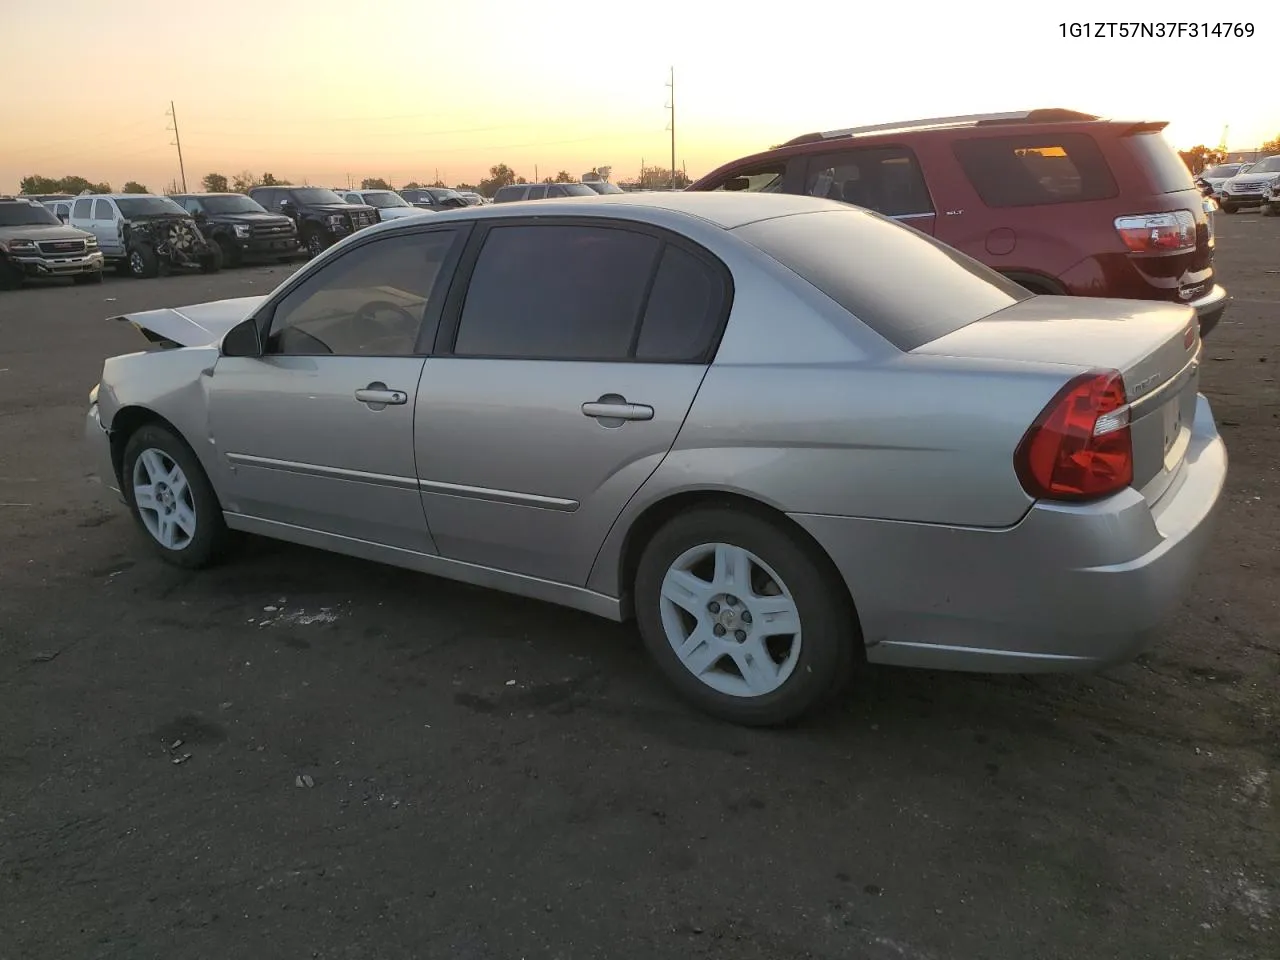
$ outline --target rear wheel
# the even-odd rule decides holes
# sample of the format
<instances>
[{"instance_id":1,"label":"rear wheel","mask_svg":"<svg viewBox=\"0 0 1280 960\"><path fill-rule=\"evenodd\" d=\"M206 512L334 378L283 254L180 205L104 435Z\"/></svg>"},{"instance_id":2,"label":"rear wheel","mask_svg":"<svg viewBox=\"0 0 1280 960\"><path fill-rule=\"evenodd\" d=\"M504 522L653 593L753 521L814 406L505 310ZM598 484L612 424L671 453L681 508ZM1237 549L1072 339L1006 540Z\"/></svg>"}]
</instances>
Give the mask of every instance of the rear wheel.
<instances>
[{"instance_id":1,"label":"rear wheel","mask_svg":"<svg viewBox=\"0 0 1280 960\"><path fill-rule=\"evenodd\" d=\"M229 536L220 505L205 473L194 454L183 440L165 427L150 423L140 428L127 440L122 463L122 488L131 511L152 547L169 563L189 569L204 567L215 561L225 549Z\"/></svg>"},{"instance_id":2,"label":"rear wheel","mask_svg":"<svg viewBox=\"0 0 1280 960\"><path fill-rule=\"evenodd\" d=\"M679 515L658 531L642 553L635 582L636 617L645 644L667 678L696 707L723 720L753 726L780 725L809 713L841 689L848 678L860 643L855 616L842 584L817 550L777 523L737 508L701 508Z\"/></svg>"}]
</instances>

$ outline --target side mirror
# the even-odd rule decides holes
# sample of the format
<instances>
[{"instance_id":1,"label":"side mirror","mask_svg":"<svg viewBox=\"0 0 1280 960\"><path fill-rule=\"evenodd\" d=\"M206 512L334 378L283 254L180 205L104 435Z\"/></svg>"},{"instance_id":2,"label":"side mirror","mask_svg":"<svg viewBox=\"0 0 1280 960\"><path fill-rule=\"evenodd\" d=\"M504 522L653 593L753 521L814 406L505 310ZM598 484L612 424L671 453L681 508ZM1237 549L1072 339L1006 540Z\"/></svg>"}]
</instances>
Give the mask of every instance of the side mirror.
<instances>
[{"instance_id":1,"label":"side mirror","mask_svg":"<svg viewBox=\"0 0 1280 960\"><path fill-rule=\"evenodd\" d=\"M223 338L220 351L222 356L229 357L262 357L262 345L256 318L250 317L231 328Z\"/></svg>"},{"instance_id":2,"label":"side mirror","mask_svg":"<svg viewBox=\"0 0 1280 960\"><path fill-rule=\"evenodd\" d=\"M279 207L283 212L288 213L293 209L293 204L291 200L287 199L282 199L279 203Z\"/></svg>"}]
</instances>

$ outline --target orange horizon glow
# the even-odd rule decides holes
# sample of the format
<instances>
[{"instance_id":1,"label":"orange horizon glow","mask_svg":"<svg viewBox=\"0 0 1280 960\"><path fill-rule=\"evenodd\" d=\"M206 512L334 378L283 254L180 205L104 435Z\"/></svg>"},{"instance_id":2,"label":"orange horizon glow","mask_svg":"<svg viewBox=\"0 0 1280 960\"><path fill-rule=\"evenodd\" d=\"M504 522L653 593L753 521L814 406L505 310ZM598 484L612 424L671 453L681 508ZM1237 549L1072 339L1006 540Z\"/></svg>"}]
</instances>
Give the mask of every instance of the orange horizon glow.
<instances>
[{"instance_id":1,"label":"orange horizon glow","mask_svg":"<svg viewBox=\"0 0 1280 960\"><path fill-rule=\"evenodd\" d=\"M274 0L270 5L224 0L214 14L152 0L132 0L127 16L97 0L63 0L53 29L45 12L23 5L5 11L6 35L33 40L8 51L0 70L11 92L40 77L39 97L9 96L0 110L0 191L16 191L21 177L78 175L119 188L133 179L159 193L181 177L167 110L175 102L188 190L212 171L231 177L245 170L327 187L379 176L400 187L408 181L476 184L499 162L530 180L609 165L615 180L633 177L643 163L666 169L672 164L665 81L675 64L677 166L695 178L722 164L807 131L906 118L1058 106L1123 118L1169 120L1165 138L1179 148L1217 145L1227 124L1231 150L1251 150L1280 133L1280 112L1262 84L1193 83L1133 84L1130 72L1087 67L1092 58L1185 57L1191 65L1208 48L1223 61L1262 54L1266 27L1255 15L1254 39L1073 40L1061 38L1054 14L1028 18L1025 5L991 4L981 14L943 7L916 26L908 56L896 41L854 43L846 32L814 29L805 17L766 28L739 3L686 2L675 21L656 16L640 21L613 8L532 18L526 6L503 0L463 4L371 0L354 20L350 6L333 0ZM858 26L871 39L898 35L869 11L859 11ZM98 79L80 70L48 70L83 51ZM1162 6L1161 19L1195 20L1191 3Z\"/></svg>"}]
</instances>

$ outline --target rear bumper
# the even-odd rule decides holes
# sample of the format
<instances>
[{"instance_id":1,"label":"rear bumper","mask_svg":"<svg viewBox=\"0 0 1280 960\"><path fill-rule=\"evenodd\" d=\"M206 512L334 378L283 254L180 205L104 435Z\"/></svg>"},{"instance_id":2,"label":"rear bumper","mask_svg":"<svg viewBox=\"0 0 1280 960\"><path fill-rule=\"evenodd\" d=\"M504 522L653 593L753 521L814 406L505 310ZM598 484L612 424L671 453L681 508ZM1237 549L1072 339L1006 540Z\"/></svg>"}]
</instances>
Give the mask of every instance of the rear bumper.
<instances>
[{"instance_id":1,"label":"rear bumper","mask_svg":"<svg viewBox=\"0 0 1280 960\"><path fill-rule=\"evenodd\" d=\"M1230 297L1224 287L1216 283L1208 293L1189 304L1196 312L1199 322L1201 338L1205 337L1218 323L1225 311L1230 301Z\"/></svg>"},{"instance_id":2,"label":"rear bumper","mask_svg":"<svg viewBox=\"0 0 1280 960\"><path fill-rule=\"evenodd\" d=\"M104 269L104 258L102 252L93 252L80 255L61 257L52 257L44 255L19 255L11 257L11 261L25 276L35 278L46 277L71 276L100 272Z\"/></svg>"},{"instance_id":3,"label":"rear bumper","mask_svg":"<svg viewBox=\"0 0 1280 960\"><path fill-rule=\"evenodd\" d=\"M1207 400L1199 396L1189 451L1180 475L1155 505L1131 489L1099 503L1079 506L1036 504L1014 528L991 530L808 515L792 515L829 553L846 581L857 606L869 661L922 668L1023 673L1086 670L1130 659L1157 637L1165 620L1180 605L1208 547L1227 472L1227 455Z\"/></svg>"}]
</instances>

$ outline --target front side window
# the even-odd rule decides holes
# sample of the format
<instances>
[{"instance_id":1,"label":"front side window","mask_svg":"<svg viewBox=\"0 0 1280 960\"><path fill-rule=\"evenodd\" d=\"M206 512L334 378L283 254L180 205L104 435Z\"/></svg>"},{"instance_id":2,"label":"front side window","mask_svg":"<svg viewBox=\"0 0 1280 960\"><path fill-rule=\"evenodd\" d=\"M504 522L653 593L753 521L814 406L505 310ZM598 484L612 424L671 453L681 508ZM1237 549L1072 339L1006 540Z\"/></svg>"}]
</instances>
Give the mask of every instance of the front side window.
<instances>
[{"instance_id":1,"label":"front side window","mask_svg":"<svg viewBox=\"0 0 1280 960\"><path fill-rule=\"evenodd\" d=\"M786 163L772 163L772 164L737 172L712 189L716 191L745 192L759 192L770 193L781 192L786 170Z\"/></svg>"},{"instance_id":2,"label":"front side window","mask_svg":"<svg viewBox=\"0 0 1280 960\"><path fill-rule=\"evenodd\" d=\"M454 353L459 356L565 360L618 360L628 358L646 293L663 242L652 236L624 229L590 226L545 224L495 227L488 233L471 278L459 324Z\"/></svg>"},{"instance_id":3,"label":"front side window","mask_svg":"<svg viewBox=\"0 0 1280 960\"><path fill-rule=\"evenodd\" d=\"M1068 202L1106 199L1118 195L1116 183L1097 143L1087 134L1061 134L1056 136L995 137L962 139L955 142L953 150L965 174L985 204L997 208L1031 206ZM1184 169L1183 173L1189 184L1190 177Z\"/></svg>"},{"instance_id":4,"label":"front side window","mask_svg":"<svg viewBox=\"0 0 1280 960\"><path fill-rule=\"evenodd\" d=\"M808 163L805 185L806 195L837 200L876 211L888 216L909 216L933 213L933 206L921 171L912 152L904 147L892 146L851 150L811 158Z\"/></svg>"},{"instance_id":5,"label":"front side window","mask_svg":"<svg viewBox=\"0 0 1280 960\"><path fill-rule=\"evenodd\" d=\"M275 309L265 352L278 355L413 356L422 328L432 292L459 235L456 230L439 230L426 233L392 237L365 244L326 265L288 294Z\"/></svg>"}]
</instances>

